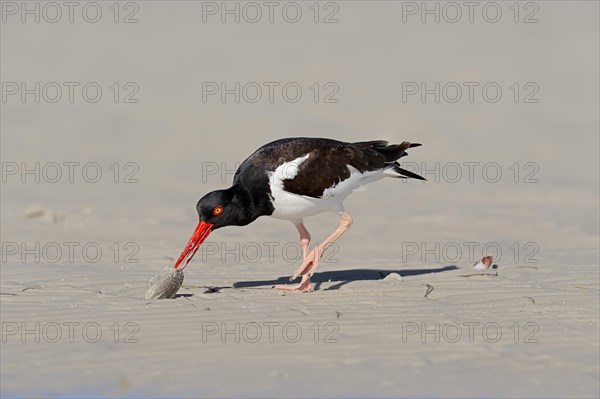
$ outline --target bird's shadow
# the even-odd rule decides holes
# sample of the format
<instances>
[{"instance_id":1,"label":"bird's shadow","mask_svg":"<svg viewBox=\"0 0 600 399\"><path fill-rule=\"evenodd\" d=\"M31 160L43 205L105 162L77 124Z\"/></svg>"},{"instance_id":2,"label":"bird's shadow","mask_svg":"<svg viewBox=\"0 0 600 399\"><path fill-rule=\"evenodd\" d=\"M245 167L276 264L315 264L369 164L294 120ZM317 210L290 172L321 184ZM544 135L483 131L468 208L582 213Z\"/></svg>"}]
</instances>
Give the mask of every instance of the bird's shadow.
<instances>
[{"instance_id":1,"label":"bird's shadow","mask_svg":"<svg viewBox=\"0 0 600 399\"><path fill-rule=\"evenodd\" d=\"M392 273L398 273L403 277L434 273L444 272L459 269L455 264L438 268L391 270L387 269L383 270L379 269L355 269L335 271L327 271L316 273L312 276L311 280L315 285L315 290L319 290L323 282L337 282L324 290L336 290L348 283L355 281L369 281L380 280ZM265 286L271 286L279 284L290 284L290 276L286 277L280 277L275 280L243 281L237 282L233 284L233 288L251 288Z\"/></svg>"}]
</instances>

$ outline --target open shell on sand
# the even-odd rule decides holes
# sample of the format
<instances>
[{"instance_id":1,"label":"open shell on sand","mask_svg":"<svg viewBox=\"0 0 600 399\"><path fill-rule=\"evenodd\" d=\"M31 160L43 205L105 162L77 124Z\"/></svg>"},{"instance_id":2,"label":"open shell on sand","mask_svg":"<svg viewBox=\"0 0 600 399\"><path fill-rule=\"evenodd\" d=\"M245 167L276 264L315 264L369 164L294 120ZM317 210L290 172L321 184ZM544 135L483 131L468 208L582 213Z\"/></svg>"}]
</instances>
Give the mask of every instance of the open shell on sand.
<instances>
[{"instance_id":1,"label":"open shell on sand","mask_svg":"<svg viewBox=\"0 0 600 399\"><path fill-rule=\"evenodd\" d=\"M184 277L183 271L179 269L171 267L167 267L160 273L156 275L149 281L148 288L146 292L146 299L162 299L173 298L183 283Z\"/></svg>"},{"instance_id":2,"label":"open shell on sand","mask_svg":"<svg viewBox=\"0 0 600 399\"><path fill-rule=\"evenodd\" d=\"M473 269L477 271L483 271L494 268L493 267L493 257L489 255L487 255L480 260L474 263L473 265Z\"/></svg>"}]
</instances>

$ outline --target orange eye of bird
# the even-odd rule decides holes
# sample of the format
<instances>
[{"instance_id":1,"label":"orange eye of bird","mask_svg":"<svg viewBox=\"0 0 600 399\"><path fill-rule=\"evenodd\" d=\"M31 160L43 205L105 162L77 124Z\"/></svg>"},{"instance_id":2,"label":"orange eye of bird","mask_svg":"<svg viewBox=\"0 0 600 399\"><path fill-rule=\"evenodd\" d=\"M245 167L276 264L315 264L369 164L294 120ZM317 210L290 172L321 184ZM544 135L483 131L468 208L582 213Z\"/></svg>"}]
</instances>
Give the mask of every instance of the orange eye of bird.
<instances>
[{"instance_id":1,"label":"orange eye of bird","mask_svg":"<svg viewBox=\"0 0 600 399\"><path fill-rule=\"evenodd\" d=\"M222 213L223 209L223 207L222 206L218 206L213 209L213 215L218 215Z\"/></svg>"}]
</instances>

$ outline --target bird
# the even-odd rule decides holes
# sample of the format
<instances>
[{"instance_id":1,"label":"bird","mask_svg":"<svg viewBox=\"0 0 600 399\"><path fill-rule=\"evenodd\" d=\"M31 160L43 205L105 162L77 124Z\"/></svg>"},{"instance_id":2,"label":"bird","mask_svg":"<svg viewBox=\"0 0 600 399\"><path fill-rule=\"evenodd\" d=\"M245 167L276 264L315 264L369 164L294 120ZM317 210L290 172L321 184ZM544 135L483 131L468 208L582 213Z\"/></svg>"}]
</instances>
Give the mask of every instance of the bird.
<instances>
[{"instance_id":1,"label":"bird","mask_svg":"<svg viewBox=\"0 0 600 399\"><path fill-rule=\"evenodd\" d=\"M398 160L407 155L406 150L422 145L405 141L400 144L390 144L383 140L356 142L345 142L326 138L295 137L280 139L266 144L259 148L240 164L234 175L232 186L226 189L212 191L198 201L196 207L199 218L198 225L174 266L182 270L190 261L202 243L210 233L225 226L246 226L262 216L268 216L289 221L295 225L299 235L303 258L302 262L290 280L301 278L300 283L275 285L277 289L296 292L308 292L313 290L311 278L317 269L322 255L326 249L349 229L353 221L351 216L344 208L344 200L353 192L362 190L366 184L388 177L425 180L422 176L402 168ZM311 236L304 223L304 218L325 212L336 212L339 216L339 226L321 243L311 250L310 245Z\"/></svg>"}]
</instances>

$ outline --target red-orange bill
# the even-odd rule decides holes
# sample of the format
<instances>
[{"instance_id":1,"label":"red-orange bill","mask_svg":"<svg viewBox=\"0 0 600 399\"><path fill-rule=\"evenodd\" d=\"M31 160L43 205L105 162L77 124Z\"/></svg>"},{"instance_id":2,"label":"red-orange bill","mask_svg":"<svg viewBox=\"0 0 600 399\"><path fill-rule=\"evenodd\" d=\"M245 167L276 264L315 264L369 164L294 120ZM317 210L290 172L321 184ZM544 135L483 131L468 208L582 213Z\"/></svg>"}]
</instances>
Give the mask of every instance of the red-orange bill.
<instances>
[{"instance_id":1,"label":"red-orange bill","mask_svg":"<svg viewBox=\"0 0 600 399\"><path fill-rule=\"evenodd\" d=\"M207 223L200 221L197 226L189 241L182 252L174 267L183 270L187 265L194 255L202 243L211 232L212 224ZM180 268L180 266L183 262L183 264Z\"/></svg>"}]
</instances>

